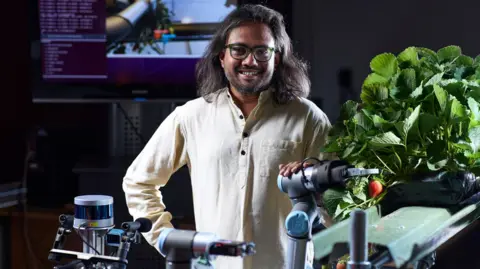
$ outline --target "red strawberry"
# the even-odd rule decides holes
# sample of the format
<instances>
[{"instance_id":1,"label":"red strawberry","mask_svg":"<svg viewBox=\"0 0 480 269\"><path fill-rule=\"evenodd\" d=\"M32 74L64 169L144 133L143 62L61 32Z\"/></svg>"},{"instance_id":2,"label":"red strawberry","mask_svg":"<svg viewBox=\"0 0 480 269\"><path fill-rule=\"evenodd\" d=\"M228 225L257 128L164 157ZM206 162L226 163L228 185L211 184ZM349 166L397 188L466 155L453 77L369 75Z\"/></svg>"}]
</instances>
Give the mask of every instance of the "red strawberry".
<instances>
[{"instance_id":1,"label":"red strawberry","mask_svg":"<svg viewBox=\"0 0 480 269\"><path fill-rule=\"evenodd\" d=\"M374 180L369 183L369 193L370 197L374 198L375 197L379 195L383 190L383 185L378 181Z\"/></svg>"}]
</instances>

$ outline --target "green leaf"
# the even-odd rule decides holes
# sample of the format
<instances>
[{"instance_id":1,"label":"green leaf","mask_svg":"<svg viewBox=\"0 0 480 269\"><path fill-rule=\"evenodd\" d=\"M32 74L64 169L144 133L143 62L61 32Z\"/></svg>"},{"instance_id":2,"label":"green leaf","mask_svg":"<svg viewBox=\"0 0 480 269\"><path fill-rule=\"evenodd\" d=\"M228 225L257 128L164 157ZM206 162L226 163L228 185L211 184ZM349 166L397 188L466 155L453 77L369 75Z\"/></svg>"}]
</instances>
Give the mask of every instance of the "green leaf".
<instances>
[{"instance_id":1,"label":"green leaf","mask_svg":"<svg viewBox=\"0 0 480 269\"><path fill-rule=\"evenodd\" d=\"M480 102L480 87L469 87L470 90L466 93L466 98L472 97L475 101Z\"/></svg>"},{"instance_id":2,"label":"green leaf","mask_svg":"<svg viewBox=\"0 0 480 269\"><path fill-rule=\"evenodd\" d=\"M401 71L398 78L396 82L396 86L390 90L390 96L395 99L402 100L407 99L412 93L417 86L416 83L416 77L415 70L414 70L410 68L402 70Z\"/></svg>"},{"instance_id":3,"label":"green leaf","mask_svg":"<svg viewBox=\"0 0 480 269\"><path fill-rule=\"evenodd\" d=\"M440 49L437 51L437 55L440 62L443 62L452 61L461 55L461 51L460 47L451 45L453 46L448 46Z\"/></svg>"},{"instance_id":4,"label":"green leaf","mask_svg":"<svg viewBox=\"0 0 480 269\"><path fill-rule=\"evenodd\" d=\"M452 146L458 149L466 151L472 151L472 149L470 145L464 142L465 143L452 143Z\"/></svg>"},{"instance_id":5,"label":"green leaf","mask_svg":"<svg viewBox=\"0 0 480 269\"><path fill-rule=\"evenodd\" d=\"M460 55L455 62L456 65L459 65L468 67L473 65L474 63L474 59L471 57L464 55Z\"/></svg>"},{"instance_id":6,"label":"green leaf","mask_svg":"<svg viewBox=\"0 0 480 269\"><path fill-rule=\"evenodd\" d=\"M400 53L397 58L400 65L402 66L409 67L416 66L419 64L419 60L417 51L415 47L409 47Z\"/></svg>"},{"instance_id":7,"label":"green leaf","mask_svg":"<svg viewBox=\"0 0 480 269\"><path fill-rule=\"evenodd\" d=\"M416 48L417 52L418 52L419 56L425 59L430 62L435 63L438 61L438 57L436 53L432 50L427 48L423 48L419 47L420 48Z\"/></svg>"},{"instance_id":8,"label":"green leaf","mask_svg":"<svg viewBox=\"0 0 480 269\"><path fill-rule=\"evenodd\" d=\"M339 120L341 121L346 120L351 118L356 114L358 107L358 103L354 101L350 100L347 100L342 106L340 111L340 115Z\"/></svg>"},{"instance_id":9,"label":"green leaf","mask_svg":"<svg viewBox=\"0 0 480 269\"><path fill-rule=\"evenodd\" d=\"M398 68L398 62L394 54L388 53L384 53L374 57L370 63L370 67L372 71L383 77L388 79L390 78L397 72Z\"/></svg>"},{"instance_id":10,"label":"green leaf","mask_svg":"<svg viewBox=\"0 0 480 269\"><path fill-rule=\"evenodd\" d=\"M434 86L434 91L436 96L442 112L446 112L445 111L447 107L448 98L447 93L445 90L436 84Z\"/></svg>"},{"instance_id":11,"label":"green leaf","mask_svg":"<svg viewBox=\"0 0 480 269\"><path fill-rule=\"evenodd\" d=\"M440 119L437 117L431 114L425 113L423 113L419 115L419 129L420 133L422 136L426 136L432 129L440 123Z\"/></svg>"},{"instance_id":12,"label":"green leaf","mask_svg":"<svg viewBox=\"0 0 480 269\"><path fill-rule=\"evenodd\" d=\"M348 188L350 188L351 189L354 196L355 197L363 201L365 201L367 197L366 196L367 187L369 182L367 177L355 177L348 181Z\"/></svg>"},{"instance_id":13,"label":"green leaf","mask_svg":"<svg viewBox=\"0 0 480 269\"><path fill-rule=\"evenodd\" d=\"M433 85L439 83L442 79L444 75L443 71L442 73L439 73L432 76L425 84L425 86L428 86Z\"/></svg>"},{"instance_id":14,"label":"green leaf","mask_svg":"<svg viewBox=\"0 0 480 269\"><path fill-rule=\"evenodd\" d=\"M392 125L389 121L387 121L381 117L377 115L373 115L372 119L375 127L381 129L381 130L385 130L389 129Z\"/></svg>"},{"instance_id":15,"label":"green leaf","mask_svg":"<svg viewBox=\"0 0 480 269\"><path fill-rule=\"evenodd\" d=\"M373 126L373 121L367 115L366 116L364 111L362 111L355 114L354 119L355 123L360 126L365 130L367 131L371 129Z\"/></svg>"},{"instance_id":16,"label":"green leaf","mask_svg":"<svg viewBox=\"0 0 480 269\"><path fill-rule=\"evenodd\" d=\"M389 132L384 133L377 136L376 136L370 140L369 144L374 148L381 148L393 146L403 146L402 142L401 144L401 139L399 138L393 133L389 131Z\"/></svg>"},{"instance_id":17,"label":"green leaf","mask_svg":"<svg viewBox=\"0 0 480 269\"><path fill-rule=\"evenodd\" d=\"M323 200L325 207L326 210L330 216L334 216L336 212L337 207L343 199L343 197L349 195L348 191L346 190L332 188L325 191L325 192L323 196Z\"/></svg>"},{"instance_id":18,"label":"green leaf","mask_svg":"<svg viewBox=\"0 0 480 269\"><path fill-rule=\"evenodd\" d=\"M386 85L389 81L388 79L376 73L370 73L364 81L363 85L366 86L377 84L384 85Z\"/></svg>"},{"instance_id":19,"label":"green leaf","mask_svg":"<svg viewBox=\"0 0 480 269\"><path fill-rule=\"evenodd\" d=\"M362 91L360 96L362 101L367 104L371 104L388 99L388 90L386 87L379 84L374 84L372 85L365 85Z\"/></svg>"},{"instance_id":20,"label":"green leaf","mask_svg":"<svg viewBox=\"0 0 480 269\"><path fill-rule=\"evenodd\" d=\"M355 149L356 145L353 143L351 143L343 152L341 156L342 159L344 159L351 155L352 153Z\"/></svg>"},{"instance_id":21,"label":"green leaf","mask_svg":"<svg viewBox=\"0 0 480 269\"><path fill-rule=\"evenodd\" d=\"M468 106L472 114L472 119L476 121L480 121L480 112L479 103L472 98L470 96L468 99Z\"/></svg>"},{"instance_id":22,"label":"green leaf","mask_svg":"<svg viewBox=\"0 0 480 269\"><path fill-rule=\"evenodd\" d=\"M474 153L477 153L480 148L480 127L475 127L470 129L468 135L470 140L471 146L472 149Z\"/></svg>"},{"instance_id":23,"label":"green leaf","mask_svg":"<svg viewBox=\"0 0 480 269\"><path fill-rule=\"evenodd\" d=\"M420 85L410 94L410 97L415 98L422 96L423 92L423 87L424 86Z\"/></svg>"},{"instance_id":24,"label":"green leaf","mask_svg":"<svg viewBox=\"0 0 480 269\"><path fill-rule=\"evenodd\" d=\"M416 82L416 74L414 69L408 68L406 69L401 70L399 77L397 80L397 86L399 86L407 88L410 92L414 90L417 87Z\"/></svg>"},{"instance_id":25,"label":"green leaf","mask_svg":"<svg viewBox=\"0 0 480 269\"><path fill-rule=\"evenodd\" d=\"M460 81L454 80L445 80L447 81L442 81L441 80L440 85L447 93L452 95L456 97L461 102L466 104L464 83Z\"/></svg>"},{"instance_id":26,"label":"green leaf","mask_svg":"<svg viewBox=\"0 0 480 269\"><path fill-rule=\"evenodd\" d=\"M480 65L480 55L476 56L476 57L474 61L474 65Z\"/></svg>"},{"instance_id":27,"label":"green leaf","mask_svg":"<svg viewBox=\"0 0 480 269\"><path fill-rule=\"evenodd\" d=\"M341 151L342 149L339 144L338 141L339 140L334 140L330 143L326 144L321 150L326 153L335 153Z\"/></svg>"},{"instance_id":28,"label":"green leaf","mask_svg":"<svg viewBox=\"0 0 480 269\"><path fill-rule=\"evenodd\" d=\"M419 104L405 121L404 130L404 131L407 135L415 124L417 124L419 117L421 106L421 104Z\"/></svg>"},{"instance_id":29,"label":"green leaf","mask_svg":"<svg viewBox=\"0 0 480 269\"><path fill-rule=\"evenodd\" d=\"M436 171L440 170L445 167L448 162L447 158L433 163L429 161L427 163L427 167L432 171Z\"/></svg>"},{"instance_id":30,"label":"green leaf","mask_svg":"<svg viewBox=\"0 0 480 269\"><path fill-rule=\"evenodd\" d=\"M465 106L464 106L455 98L453 98L451 106L451 119L455 121L461 121L463 117L464 118L467 117L467 112Z\"/></svg>"}]
</instances>

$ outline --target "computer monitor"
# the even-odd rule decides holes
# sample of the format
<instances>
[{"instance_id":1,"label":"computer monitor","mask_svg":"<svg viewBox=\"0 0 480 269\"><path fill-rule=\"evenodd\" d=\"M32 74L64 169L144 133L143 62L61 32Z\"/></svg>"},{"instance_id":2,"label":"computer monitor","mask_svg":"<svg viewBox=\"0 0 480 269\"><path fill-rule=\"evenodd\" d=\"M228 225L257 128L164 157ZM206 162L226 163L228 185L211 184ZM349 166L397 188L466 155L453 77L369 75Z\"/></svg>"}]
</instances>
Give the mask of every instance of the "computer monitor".
<instances>
[{"instance_id":1,"label":"computer monitor","mask_svg":"<svg viewBox=\"0 0 480 269\"><path fill-rule=\"evenodd\" d=\"M237 1L227 0L38 0L38 12L40 48L40 69L42 86L34 90L34 98L62 97L103 98L165 98L188 97L195 93L195 65L201 57L219 22L230 12L237 7Z\"/></svg>"}]
</instances>

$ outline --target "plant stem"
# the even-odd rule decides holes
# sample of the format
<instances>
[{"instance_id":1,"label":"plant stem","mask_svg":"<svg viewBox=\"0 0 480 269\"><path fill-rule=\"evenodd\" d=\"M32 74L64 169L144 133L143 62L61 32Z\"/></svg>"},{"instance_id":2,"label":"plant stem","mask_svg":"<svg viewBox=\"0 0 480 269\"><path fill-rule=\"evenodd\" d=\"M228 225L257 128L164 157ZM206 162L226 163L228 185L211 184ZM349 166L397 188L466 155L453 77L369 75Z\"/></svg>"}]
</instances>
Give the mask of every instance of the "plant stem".
<instances>
[{"instance_id":1,"label":"plant stem","mask_svg":"<svg viewBox=\"0 0 480 269\"><path fill-rule=\"evenodd\" d=\"M372 151L374 154L387 169L388 170L393 174L397 174L390 168L389 167L375 152L375 151L372 150Z\"/></svg>"}]
</instances>

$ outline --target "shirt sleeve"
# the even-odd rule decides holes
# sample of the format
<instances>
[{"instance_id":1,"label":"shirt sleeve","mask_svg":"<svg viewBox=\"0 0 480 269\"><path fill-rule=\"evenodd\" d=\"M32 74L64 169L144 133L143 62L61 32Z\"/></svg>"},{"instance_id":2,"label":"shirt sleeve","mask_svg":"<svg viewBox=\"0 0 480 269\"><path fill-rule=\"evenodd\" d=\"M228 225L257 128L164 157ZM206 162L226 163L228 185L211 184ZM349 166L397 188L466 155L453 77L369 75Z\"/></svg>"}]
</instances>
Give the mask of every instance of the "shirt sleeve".
<instances>
[{"instance_id":1,"label":"shirt sleeve","mask_svg":"<svg viewBox=\"0 0 480 269\"><path fill-rule=\"evenodd\" d=\"M125 194L127 206L130 214L135 219L142 217L152 220L152 229L148 232L143 234L148 243L158 249L157 240L162 229L174 227L171 223L172 216L169 212L165 211L166 206L163 202L162 195L159 189L166 185L172 174L187 163L187 156L184 131L181 119L179 112L182 107L178 107L162 122L144 148L129 167L124 177L122 186Z\"/></svg>"}]
</instances>

